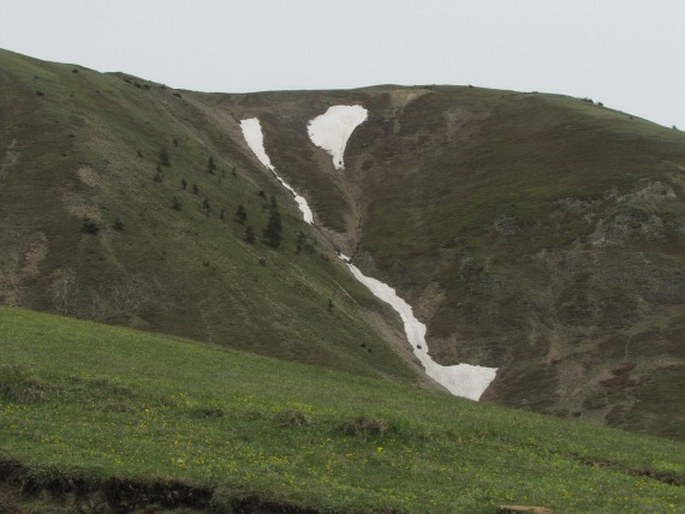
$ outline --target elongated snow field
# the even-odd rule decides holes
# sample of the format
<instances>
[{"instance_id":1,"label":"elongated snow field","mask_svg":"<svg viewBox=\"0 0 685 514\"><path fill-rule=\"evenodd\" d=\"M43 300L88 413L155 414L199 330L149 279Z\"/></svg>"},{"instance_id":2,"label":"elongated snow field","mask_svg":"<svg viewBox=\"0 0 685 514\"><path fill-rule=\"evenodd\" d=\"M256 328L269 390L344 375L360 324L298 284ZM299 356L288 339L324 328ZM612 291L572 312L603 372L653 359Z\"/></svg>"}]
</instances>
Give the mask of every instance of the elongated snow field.
<instances>
[{"instance_id":1,"label":"elongated snow field","mask_svg":"<svg viewBox=\"0 0 685 514\"><path fill-rule=\"evenodd\" d=\"M329 107L325 113L311 120L308 125L308 134L312 142L332 155L334 168L338 170L344 169L344 153L347 142L356 127L365 121L368 116L368 111L360 105L337 105Z\"/></svg>"},{"instance_id":2,"label":"elongated snow field","mask_svg":"<svg viewBox=\"0 0 685 514\"><path fill-rule=\"evenodd\" d=\"M340 258L346 262L353 275L371 291L375 296L389 304L397 311L402 320L407 338L414 353L423 365L427 375L447 389L452 395L478 400L485 390L496 376L497 368L493 368L462 363L455 365L446 366L436 363L429 354L425 338L427 327L414 316L412 307L404 300L397 295L395 290L386 284L376 279L363 275L358 268L349 262L349 258L341 254Z\"/></svg>"},{"instance_id":3,"label":"elongated snow field","mask_svg":"<svg viewBox=\"0 0 685 514\"><path fill-rule=\"evenodd\" d=\"M446 366L436 363L429 354L425 336L427 327L414 316L412 307L404 300L398 296L393 288L378 280L364 275L357 267L350 263L350 258L340 253L340 258L346 263L355 278L363 284L377 297L392 306L400 315L408 341L413 351L425 369L427 375L447 389L452 395L478 400L485 390L496 376L497 368L493 368L462 363L456 365ZM333 156L335 167L340 170L343 166L342 156L348 138L356 127L367 118L367 110L359 106L333 106L327 112L311 121L309 125L309 135L314 143L329 151ZM296 193L276 172L264 148L261 124L257 118L241 120L241 128L247 144L263 165L272 172L281 184L293 194L307 223L313 224L313 215L305 199ZM321 146L317 141L323 142Z\"/></svg>"},{"instance_id":4,"label":"elongated snow field","mask_svg":"<svg viewBox=\"0 0 685 514\"><path fill-rule=\"evenodd\" d=\"M313 224L313 214L305 198L300 195L278 175L265 150L263 142L263 134L260 122L258 118L241 119L240 125L245 139L248 146L263 165L273 173L276 178L294 197L303 216L305 223Z\"/></svg>"}]
</instances>

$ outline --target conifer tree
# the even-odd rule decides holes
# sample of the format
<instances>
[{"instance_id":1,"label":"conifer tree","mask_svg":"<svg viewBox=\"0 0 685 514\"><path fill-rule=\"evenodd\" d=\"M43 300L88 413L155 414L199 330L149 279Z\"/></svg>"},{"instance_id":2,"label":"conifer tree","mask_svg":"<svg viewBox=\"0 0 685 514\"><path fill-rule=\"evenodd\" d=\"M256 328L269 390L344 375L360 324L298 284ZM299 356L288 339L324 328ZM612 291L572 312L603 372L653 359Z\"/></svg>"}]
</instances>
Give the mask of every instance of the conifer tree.
<instances>
[{"instance_id":1,"label":"conifer tree","mask_svg":"<svg viewBox=\"0 0 685 514\"><path fill-rule=\"evenodd\" d=\"M263 235L265 243L273 248L279 248L281 241L282 224L280 215L277 209L272 209L266 227L264 228Z\"/></svg>"},{"instance_id":2,"label":"conifer tree","mask_svg":"<svg viewBox=\"0 0 685 514\"><path fill-rule=\"evenodd\" d=\"M211 174L215 174L215 170L217 169L213 156L210 156L208 160L207 171L207 172Z\"/></svg>"},{"instance_id":3,"label":"conifer tree","mask_svg":"<svg viewBox=\"0 0 685 514\"><path fill-rule=\"evenodd\" d=\"M170 160L169 152L165 146L163 146L160 150L160 151L159 155L160 163L166 167L168 167L171 165Z\"/></svg>"},{"instance_id":4,"label":"conifer tree","mask_svg":"<svg viewBox=\"0 0 685 514\"><path fill-rule=\"evenodd\" d=\"M238 223L243 224L244 224L247 218L247 213L243 205L241 204L240 204L237 209L235 215L235 219Z\"/></svg>"}]
</instances>

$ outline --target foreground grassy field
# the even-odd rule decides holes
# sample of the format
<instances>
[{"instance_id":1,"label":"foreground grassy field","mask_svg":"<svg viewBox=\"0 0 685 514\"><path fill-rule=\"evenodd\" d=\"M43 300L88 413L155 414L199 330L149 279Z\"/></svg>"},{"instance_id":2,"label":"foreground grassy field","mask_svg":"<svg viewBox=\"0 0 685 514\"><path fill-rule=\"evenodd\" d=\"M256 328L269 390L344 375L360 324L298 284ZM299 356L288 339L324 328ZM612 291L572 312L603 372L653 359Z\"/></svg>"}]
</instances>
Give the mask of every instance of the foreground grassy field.
<instances>
[{"instance_id":1,"label":"foreground grassy field","mask_svg":"<svg viewBox=\"0 0 685 514\"><path fill-rule=\"evenodd\" d=\"M544 505L558 512L677 512L685 503L685 489L674 484L685 476L685 447L679 443L490 406L382 381L225 350L216 346L3 307L0 311L0 452L2 462L19 461L25 467L13 478L38 490L59 484L93 491L112 477L193 488L201 493L193 508L229 512L246 500L325 512L495 512L499 504ZM146 501L164 503L163 499L148 497Z\"/></svg>"}]
</instances>

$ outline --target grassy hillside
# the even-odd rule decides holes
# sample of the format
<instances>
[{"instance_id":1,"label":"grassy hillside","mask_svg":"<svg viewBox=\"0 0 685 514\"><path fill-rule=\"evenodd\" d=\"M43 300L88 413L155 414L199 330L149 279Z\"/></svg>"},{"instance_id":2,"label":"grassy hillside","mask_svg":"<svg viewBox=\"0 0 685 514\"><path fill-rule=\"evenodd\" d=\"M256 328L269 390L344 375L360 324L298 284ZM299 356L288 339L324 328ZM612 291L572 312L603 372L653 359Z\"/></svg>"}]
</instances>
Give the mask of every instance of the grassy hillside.
<instances>
[{"instance_id":1,"label":"grassy hillside","mask_svg":"<svg viewBox=\"0 0 685 514\"><path fill-rule=\"evenodd\" d=\"M350 91L281 92L232 95L180 91L123 74L102 74L76 66L46 63L0 50L0 248L0 303L180 336L368 376L383 376L395 382L422 382L421 372L406 346L397 317L371 297L335 258L334 248L343 249L364 272L394 286L427 325L430 354L443 365L464 362L500 368L483 400L679 439L685 437L685 135L590 101L555 95L445 86L415 87L380 86ZM370 115L347 142L345 172L334 171L329 155L308 141L306 123L334 104L362 104ZM294 201L254 157L243 141L238 120L256 116L261 120L266 150L280 174L312 205L316 228L301 223ZM274 251L260 237L272 207L272 196L284 222L282 246ZM233 219L239 204L248 212L245 225ZM259 238L251 245L244 238L248 223Z\"/></svg>"},{"instance_id":2,"label":"grassy hillside","mask_svg":"<svg viewBox=\"0 0 685 514\"><path fill-rule=\"evenodd\" d=\"M0 130L0 248L0 302L219 343L255 352L368 375L381 375L397 381L422 381L419 368L392 345L403 347L399 326L337 260L332 250L300 218L292 198L254 158L242 139L237 119L229 113L209 115L194 106L185 93L122 74L106 75L76 66L45 63L0 50L0 115L4 121ZM275 250L262 242L262 232L274 203L283 219L282 244ZM246 226L254 228L256 243L245 242ZM248 217L240 224L234 215L242 204ZM168 165L163 164L162 151L168 155ZM208 168L211 157L217 169Z\"/></svg>"},{"instance_id":3,"label":"grassy hillside","mask_svg":"<svg viewBox=\"0 0 685 514\"><path fill-rule=\"evenodd\" d=\"M319 512L445 512L494 513L500 504L544 505L560 513L613 512L677 512L685 502L685 489L675 486L685 478L685 449L682 444L473 402L376 379L355 377L342 373L227 350L218 346L4 307L0 309L0 453L5 507L33 512L64 512L84 505L89 508L143 508L156 504L180 511L270 511Z\"/></svg>"}]
</instances>

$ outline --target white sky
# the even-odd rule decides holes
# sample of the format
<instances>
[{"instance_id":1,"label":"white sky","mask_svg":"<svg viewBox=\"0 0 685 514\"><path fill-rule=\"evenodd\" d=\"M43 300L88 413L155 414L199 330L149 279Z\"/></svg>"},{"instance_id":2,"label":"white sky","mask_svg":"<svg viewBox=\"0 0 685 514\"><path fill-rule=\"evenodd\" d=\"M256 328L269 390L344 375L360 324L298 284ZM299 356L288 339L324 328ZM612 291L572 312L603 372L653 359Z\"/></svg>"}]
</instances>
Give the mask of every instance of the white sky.
<instances>
[{"instance_id":1,"label":"white sky","mask_svg":"<svg viewBox=\"0 0 685 514\"><path fill-rule=\"evenodd\" d=\"M47 60L76 63L101 71L122 71L179 88L208 91L241 92L265 90L351 88L385 83L414 84L462 84L528 91L534 90L594 98L608 106L685 130L685 0L225 0L0 0L0 47Z\"/></svg>"}]
</instances>

